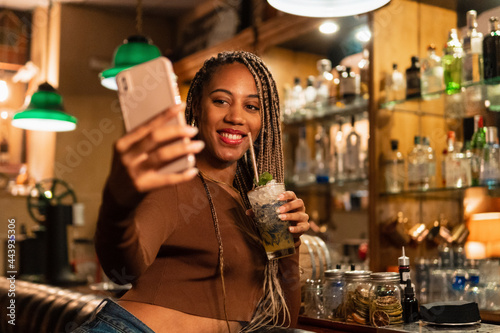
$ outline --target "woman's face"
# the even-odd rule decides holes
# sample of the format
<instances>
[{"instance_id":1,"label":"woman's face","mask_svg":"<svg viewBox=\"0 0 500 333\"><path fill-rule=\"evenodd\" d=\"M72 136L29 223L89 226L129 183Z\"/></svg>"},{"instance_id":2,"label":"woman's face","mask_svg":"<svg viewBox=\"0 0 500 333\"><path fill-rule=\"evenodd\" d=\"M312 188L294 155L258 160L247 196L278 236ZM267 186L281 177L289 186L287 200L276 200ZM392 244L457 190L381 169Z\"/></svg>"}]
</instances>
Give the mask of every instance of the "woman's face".
<instances>
[{"instance_id":1,"label":"woman's face","mask_svg":"<svg viewBox=\"0 0 500 333\"><path fill-rule=\"evenodd\" d=\"M205 141L206 147L204 151L222 163L230 163L239 160L249 148L248 132L252 132L253 141L257 138L261 128L260 104L257 89L254 78L246 66L240 63L234 63L219 67L213 74L211 79L204 87L201 100L201 114L199 120L200 138Z\"/></svg>"}]
</instances>

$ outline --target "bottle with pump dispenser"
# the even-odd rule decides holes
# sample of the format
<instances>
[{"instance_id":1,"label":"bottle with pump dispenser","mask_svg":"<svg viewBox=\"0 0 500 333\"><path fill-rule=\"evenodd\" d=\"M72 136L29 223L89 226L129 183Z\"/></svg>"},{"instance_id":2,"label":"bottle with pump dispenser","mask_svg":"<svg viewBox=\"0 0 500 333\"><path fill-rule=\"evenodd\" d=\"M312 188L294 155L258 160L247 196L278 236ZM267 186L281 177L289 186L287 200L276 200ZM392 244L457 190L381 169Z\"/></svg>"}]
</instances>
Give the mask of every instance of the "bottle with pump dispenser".
<instances>
[{"instance_id":1,"label":"bottle with pump dispenser","mask_svg":"<svg viewBox=\"0 0 500 333\"><path fill-rule=\"evenodd\" d=\"M406 281L411 279L410 278L410 258L405 255L405 249L403 245L402 250L402 256L398 258L398 268L400 279L400 288L402 294L406 286ZM402 297L405 295L401 295Z\"/></svg>"}]
</instances>

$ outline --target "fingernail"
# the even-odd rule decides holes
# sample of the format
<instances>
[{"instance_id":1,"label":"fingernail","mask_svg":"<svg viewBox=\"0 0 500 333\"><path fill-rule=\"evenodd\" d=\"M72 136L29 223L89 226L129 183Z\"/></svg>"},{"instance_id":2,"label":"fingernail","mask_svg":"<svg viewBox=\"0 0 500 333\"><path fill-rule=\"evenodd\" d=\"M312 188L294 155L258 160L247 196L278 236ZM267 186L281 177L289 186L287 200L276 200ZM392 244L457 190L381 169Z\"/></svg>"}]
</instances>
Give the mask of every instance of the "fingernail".
<instances>
[{"instance_id":1,"label":"fingernail","mask_svg":"<svg viewBox=\"0 0 500 333\"><path fill-rule=\"evenodd\" d=\"M200 151L201 150L205 147L205 143L202 141L193 141L191 144L193 149Z\"/></svg>"},{"instance_id":2,"label":"fingernail","mask_svg":"<svg viewBox=\"0 0 500 333\"><path fill-rule=\"evenodd\" d=\"M196 168L192 168L188 170L187 171L188 175L191 176L196 176L199 172L200 171Z\"/></svg>"},{"instance_id":3,"label":"fingernail","mask_svg":"<svg viewBox=\"0 0 500 333\"><path fill-rule=\"evenodd\" d=\"M286 218L286 214L279 214L278 217L279 219L284 220Z\"/></svg>"},{"instance_id":4,"label":"fingernail","mask_svg":"<svg viewBox=\"0 0 500 333\"><path fill-rule=\"evenodd\" d=\"M281 213L281 207L280 207L276 209L276 213L279 213L277 214Z\"/></svg>"},{"instance_id":5,"label":"fingernail","mask_svg":"<svg viewBox=\"0 0 500 333\"><path fill-rule=\"evenodd\" d=\"M281 194L278 196L278 200L284 200L284 198L285 198L283 194Z\"/></svg>"},{"instance_id":6,"label":"fingernail","mask_svg":"<svg viewBox=\"0 0 500 333\"><path fill-rule=\"evenodd\" d=\"M292 232L296 231L295 230L294 227L289 227L289 231Z\"/></svg>"},{"instance_id":7,"label":"fingernail","mask_svg":"<svg viewBox=\"0 0 500 333\"><path fill-rule=\"evenodd\" d=\"M197 134L199 131L197 127L189 126L187 126L186 130L188 134L193 136Z\"/></svg>"}]
</instances>

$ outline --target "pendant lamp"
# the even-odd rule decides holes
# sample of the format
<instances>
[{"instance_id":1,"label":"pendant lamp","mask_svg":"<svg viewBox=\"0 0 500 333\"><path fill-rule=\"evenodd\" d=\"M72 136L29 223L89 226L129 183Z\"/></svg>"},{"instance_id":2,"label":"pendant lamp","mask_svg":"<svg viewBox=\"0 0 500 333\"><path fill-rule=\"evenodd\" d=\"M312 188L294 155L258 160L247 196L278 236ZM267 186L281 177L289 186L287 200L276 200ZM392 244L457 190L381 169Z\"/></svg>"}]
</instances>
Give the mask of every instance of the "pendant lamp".
<instances>
[{"instance_id":1,"label":"pendant lamp","mask_svg":"<svg viewBox=\"0 0 500 333\"><path fill-rule=\"evenodd\" d=\"M154 59L162 55L160 51L149 39L140 35L135 35L128 38L115 50L113 60L113 67L105 70L99 74L101 80L101 84L105 87L112 90L117 90L117 86L115 77L120 72L135 65Z\"/></svg>"},{"instance_id":2,"label":"pendant lamp","mask_svg":"<svg viewBox=\"0 0 500 333\"><path fill-rule=\"evenodd\" d=\"M30 103L27 109L14 115L12 121L12 125L16 127L29 130L62 132L74 130L76 127L77 119L64 111L61 95L49 84L45 82L39 86L38 90L32 95Z\"/></svg>"},{"instance_id":3,"label":"pendant lamp","mask_svg":"<svg viewBox=\"0 0 500 333\"><path fill-rule=\"evenodd\" d=\"M291 14L300 16L324 18L331 17L340 17L356 15L369 12L379 8L390 2L390 0L306 0L267 0L271 6L281 11Z\"/></svg>"}]
</instances>

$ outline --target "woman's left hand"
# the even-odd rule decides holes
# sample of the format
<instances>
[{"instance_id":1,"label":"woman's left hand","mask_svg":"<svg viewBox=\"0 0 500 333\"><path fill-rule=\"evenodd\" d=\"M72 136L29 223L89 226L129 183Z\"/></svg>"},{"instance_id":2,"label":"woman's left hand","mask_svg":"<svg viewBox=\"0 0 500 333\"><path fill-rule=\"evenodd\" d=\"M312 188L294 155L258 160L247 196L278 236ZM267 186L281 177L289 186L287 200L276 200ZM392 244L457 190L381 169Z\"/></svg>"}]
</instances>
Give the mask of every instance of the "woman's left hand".
<instances>
[{"instance_id":1,"label":"woman's left hand","mask_svg":"<svg viewBox=\"0 0 500 333\"><path fill-rule=\"evenodd\" d=\"M290 224L289 230L293 235L294 239L298 239L301 235L309 230L309 216L305 211L305 207L304 203L302 199L297 198L296 194L292 191L286 191L279 195L277 199L287 202L278 208L279 218L284 221L288 221Z\"/></svg>"}]
</instances>

